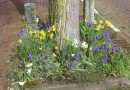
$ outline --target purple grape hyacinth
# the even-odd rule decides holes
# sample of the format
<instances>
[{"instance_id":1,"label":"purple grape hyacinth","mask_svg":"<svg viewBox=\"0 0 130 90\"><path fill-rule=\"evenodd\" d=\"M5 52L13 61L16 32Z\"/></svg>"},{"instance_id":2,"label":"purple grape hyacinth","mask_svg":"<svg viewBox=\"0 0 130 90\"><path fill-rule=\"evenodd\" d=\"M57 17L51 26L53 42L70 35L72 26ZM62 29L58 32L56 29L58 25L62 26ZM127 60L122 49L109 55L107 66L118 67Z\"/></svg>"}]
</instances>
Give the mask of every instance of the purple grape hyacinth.
<instances>
[{"instance_id":1,"label":"purple grape hyacinth","mask_svg":"<svg viewBox=\"0 0 130 90\"><path fill-rule=\"evenodd\" d=\"M33 58L33 53L31 51L29 54L29 58L32 62Z\"/></svg>"},{"instance_id":2,"label":"purple grape hyacinth","mask_svg":"<svg viewBox=\"0 0 130 90\"><path fill-rule=\"evenodd\" d=\"M108 62L108 56L103 56L102 59L102 60L106 65Z\"/></svg>"},{"instance_id":3,"label":"purple grape hyacinth","mask_svg":"<svg viewBox=\"0 0 130 90\"><path fill-rule=\"evenodd\" d=\"M93 27L93 24L91 20L89 18L89 22L88 20L87 25L91 27L92 25Z\"/></svg>"},{"instance_id":4,"label":"purple grape hyacinth","mask_svg":"<svg viewBox=\"0 0 130 90\"><path fill-rule=\"evenodd\" d=\"M40 54L38 54L38 64L40 64L41 60L45 59L44 58L44 53Z\"/></svg>"},{"instance_id":5,"label":"purple grape hyacinth","mask_svg":"<svg viewBox=\"0 0 130 90\"><path fill-rule=\"evenodd\" d=\"M77 65L80 60L80 59L82 55L82 51L78 51L76 55L74 56L73 57L74 61L70 62L70 63L67 61L64 62L64 64L68 67L66 68L71 69L76 65Z\"/></svg>"},{"instance_id":6,"label":"purple grape hyacinth","mask_svg":"<svg viewBox=\"0 0 130 90\"><path fill-rule=\"evenodd\" d=\"M93 45L92 50L95 54L97 51L97 47L95 46L94 47Z\"/></svg>"},{"instance_id":7,"label":"purple grape hyacinth","mask_svg":"<svg viewBox=\"0 0 130 90\"><path fill-rule=\"evenodd\" d=\"M18 32L18 39L19 39L24 35L22 34L27 33L27 30L24 28L22 28L22 30Z\"/></svg>"},{"instance_id":8,"label":"purple grape hyacinth","mask_svg":"<svg viewBox=\"0 0 130 90\"><path fill-rule=\"evenodd\" d=\"M105 49L105 45L103 43L99 48L100 50L104 50Z\"/></svg>"},{"instance_id":9,"label":"purple grape hyacinth","mask_svg":"<svg viewBox=\"0 0 130 90\"><path fill-rule=\"evenodd\" d=\"M114 49L117 53L120 49L118 46L118 45L115 44L114 47Z\"/></svg>"},{"instance_id":10,"label":"purple grape hyacinth","mask_svg":"<svg viewBox=\"0 0 130 90\"><path fill-rule=\"evenodd\" d=\"M55 63L51 63L50 65L52 68L56 66Z\"/></svg>"}]
</instances>

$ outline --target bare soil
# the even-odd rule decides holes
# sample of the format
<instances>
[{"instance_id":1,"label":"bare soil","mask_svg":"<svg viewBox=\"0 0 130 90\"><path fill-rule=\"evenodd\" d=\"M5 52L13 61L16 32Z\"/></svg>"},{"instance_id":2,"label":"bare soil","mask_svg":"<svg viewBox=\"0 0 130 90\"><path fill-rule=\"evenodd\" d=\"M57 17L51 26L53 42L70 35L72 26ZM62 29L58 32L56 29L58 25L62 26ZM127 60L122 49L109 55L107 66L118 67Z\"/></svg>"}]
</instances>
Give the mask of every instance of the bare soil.
<instances>
[{"instance_id":1,"label":"bare soil","mask_svg":"<svg viewBox=\"0 0 130 90\"><path fill-rule=\"evenodd\" d=\"M0 28L1 26L0 31L0 88L1 86L0 90L7 90L7 83L8 85L7 81L9 77L10 61L11 50L11 46L12 42L14 42L16 40L16 36L18 35L16 35L18 31L19 28L20 30L20 21L19 23L20 19L19 20L20 16L16 10L16 9L13 5L11 1L4 0L0 2Z\"/></svg>"},{"instance_id":2,"label":"bare soil","mask_svg":"<svg viewBox=\"0 0 130 90\"><path fill-rule=\"evenodd\" d=\"M17 39L17 34L18 32L21 28L21 20L24 13L24 3L28 0L0 0L0 90L7 90L7 84L9 83L7 83L10 76L10 72L11 58L14 54L12 51L13 43L15 43ZM42 11L44 14L45 15L41 14L37 15L40 17L46 17L48 9L47 11L47 5L44 4L46 3L39 4L39 2L37 2L41 0L35 0L37 4L36 9L37 7L37 12L41 13Z\"/></svg>"}]
</instances>

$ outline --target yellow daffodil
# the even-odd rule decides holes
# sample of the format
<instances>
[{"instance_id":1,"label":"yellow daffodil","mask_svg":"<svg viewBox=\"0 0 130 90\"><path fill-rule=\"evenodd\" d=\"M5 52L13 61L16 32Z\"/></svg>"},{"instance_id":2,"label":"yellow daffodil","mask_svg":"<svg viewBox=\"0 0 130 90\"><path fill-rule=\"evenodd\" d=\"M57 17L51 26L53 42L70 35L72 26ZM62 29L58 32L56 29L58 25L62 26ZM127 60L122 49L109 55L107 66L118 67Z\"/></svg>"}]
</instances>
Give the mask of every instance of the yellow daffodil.
<instances>
[{"instance_id":1,"label":"yellow daffodil","mask_svg":"<svg viewBox=\"0 0 130 90\"><path fill-rule=\"evenodd\" d=\"M21 44L24 42L22 41L24 40L20 39L17 41Z\"/></svg>"},{"instance_id":2,"label":"yellow daffodil","mask_svg":"<svg viewBox=\"0 0 130 90\"><path fill-rule=\"evenodd\" d=\"M32 35L34 33L32 31L28 31L30 32L28 33Z\"/></svg>"},{"instance_id":3,"label":"yellow daffodil","mask_svg":"<svg viewBox=\"0 0 130 90\"><path fill-rule=\"evenodd\" d=\"M48 30L49 34L51 31L49 28Z\"/></svg>"},{"instance_id":4,"label":"yellow daffodil","mask_svg":"<svg viewBox=\"0 0 130 90\"><path fill-rule=\"evenodd\" d=\"M42 35L43 35L47 34L43 31L40 31L41 36Z\"/></svg>"},{"instance_id":5,"label":"yellow daffodil","mask_svg":"<svg viewBox=\"0 0 130 90\"><path fill-rule=\"evenodd\" d=\"M85 21L86 22L87 22L86 18Z\"/></svg>"},{"instance_id":6,"label":"yellow daffodil","mask_svg":"<svg viewBox=\"0 0 130 90\"><path fill-rule=\"evenodd\" d=\"M94 29L97 30L97 31L101 29L97 27Z\"/></svg>"},{"instance_id":7,"label":"yellow daffodil","mask_svg":"<svg viewBox=\"0 0 130 90\"><path fill-rule=\"evenodd\" d=\"M96 20L95 20L93 20L93 24L95 24L96 26L97 22Z\"/></svg>"},{"instance_id":8,"label":"yellow daffodil","mask_svg":"<svg viewBox=\"0 0 130 90\"><path fill-rule=\"evenodd\" d=\"M34 30L34 32L33 32L35 37L39 37L39 31L38 30Z\"/></svg>"},{"instance_id":9,"label":"yellow daffodil","mask_svg":"<svg viewBox=\"0 0 130 90\"><path fill-rule=\"evenodd\" d=\"M104 29L104 25L100 28L103 29Z\"/></svg>"},{"instance_id":10,"label":"yellow daffodil","mask_svg":"<svg viewBox=\"0 0 130 90\"><path fill-rule=\"evenodd\" d=\"M105 24L108 26L110 26L111 22L107 20L106 19Z\"/></svg>"},{"instance_id":11,"label":"yellow daffodil","mask_svg":"<svg viewBox=\"0 0 130 90\"><path fill-rule=\"evenodd\" d=\"M54 35L52 32L50 35L50 39L51 39L55 36Z\"/></svg>"},{"instance_id":12,"label":"yellow daffodil","mask_svg":"<svg viewBox=\"0 0 130 90\"><path fill-rule=\"evenodd\" d=\"M95 28L96 31L97 29L97 31L101 29L101 27L103 26L99 25Z\"/></svg>"},{"instance_id":13,"label":"yellow daffodil","mask_svg":"<svg viewBox=\"0 0 130 90\"><path fill-rule=\"evenodd\" d=\"M58 46L56 44L54 47L55 50L58 50Z\"/></svg>"},{"instance_id":14,"label":"yellow daffodil","mask_svg":"<svg viewBox=\"0 0 130 90\"><path fill-rule=\"evenodd\" d=\"M44 40L46 38L45 34L44 36L39 36L40 41L41 40Z\"/></svg>"},{"instance_id":15,"label":"yellow daffodil","mask_svg":"<svg viewBox=\"0 0 130 90\"><path fill-rule=\"evenodd\" d=\"M38 33L36 32L38 31L34 30L34 34Z\"/></svg>"},{"instance_id":16,"label":"yellow daffodil","mask_svg":"<svg viewBox=\"0 0 130 90\"><path fill-rule=\"evenodd\" d=\"M52 57L56 57L56 54L54 53L53 52Z\"/></svg>"},{"instance_id":17,"label":"yellow daffodil","mask_svg":"<svg viewBox=\"0 0 130 90\"><path fill-rule=\"evenodd\" d=\"M41 52L43 50L41 46L39 49Z\"/></svg>"},{"instance_id":18,"label":"yellow daffodil","mask_svg":"<svg viewBox=\"0 0 130 90\"><path fill-rule=\"evenodd\" d=\"M40 40L47 38L46 37L46 32L42 31L40 31L40 37L39 35Z\"/></svg>"},{"instance_id":19,"label":"yellow daffodil","mask_svg":"<svg viewBox=\"0 0 130 90\"><path fill-rule=\"evenodd\" d=\"M43 37L41 36L38 37L40 38L38 39L43 40Z\"/></svg>"},{"instance_id":20,"label":"yellow daffodil","mask_svg":"<svg viewBox=\"0 0 130 90\"><path fill-rule=\"evenodd\" d=\"M100 20L99 23L102 24L103 22L103 20Z\"/></svg>"},{"instance_id":21,"label":"yellow daffodil","mask_svg":"<svg viewBox=\"0 0 130 90\"><path fill-rule=\"evenodd\" d=\"M44 34L44 36L42 36L44 40L46 38L46 34Z\"/></svg>"},{"instance_id":22,"label":"yellow daffodil","mask_svg":"<svg viewBox=\"0 0 130 90\"><path fill-rule=\"evenodd\" d=\"M53 24L52 28L52 32L53 30L55 33L56 29L56 28Z\"/></svg>"}]
</instances>

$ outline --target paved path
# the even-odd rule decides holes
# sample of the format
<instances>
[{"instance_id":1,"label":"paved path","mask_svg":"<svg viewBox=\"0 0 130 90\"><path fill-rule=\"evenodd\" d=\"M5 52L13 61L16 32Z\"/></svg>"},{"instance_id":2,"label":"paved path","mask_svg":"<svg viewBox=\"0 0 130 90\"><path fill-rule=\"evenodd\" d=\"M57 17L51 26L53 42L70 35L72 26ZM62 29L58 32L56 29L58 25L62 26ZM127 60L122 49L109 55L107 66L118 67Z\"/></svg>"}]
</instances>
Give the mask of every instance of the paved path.
<instances>
[{"instance_id":1,"label":"paved path","mask_svg":"<svg viewBox=\"0 0 130 90\"><path fill-rule=\"evenodd\" d=\"M119 28L124 36L122 36L126 39L127 39L128 42L130 42L129 38L130 40L130 0L96 0L96 4L95 6L98 11L106 18L110 20L117 28Z\"/></svg>"},{"instance_id":2,"label":"paved path","mask_svg":"<svg viewBox=\"0 0 130 90\"><path fill-rule=\"evenodd\" d=\"M13 43L15 42L17 38L17 34L21 27L21 19L24 12L23 9L24 11L24 3L22 3L28 1L26 0L0 0L0 90L7 90L5 89L6 87L7 81L10 76L10 64L11 66L10 58L13 54L11 50L12 46L13 48ZM46 13L44 12L47 12L47 7L48 6L44 5L43 8L41 8L39 6L40 4L37 5L38 11L39 12L44 13L44 14L43 18L44 17L48 14ZM39 14L39 16L42 16L43 14ZM36 0L34 1L38 1L40 0Z\"/></svg>"},{"instance_id":3,"label":"paved path","mask_svg":"<svg viewBox=\"0 0 130 90\"><path fill-rule=\"evenodd\" d=\"M9 77L10 69L10 63L11 65L10 61L11 51L12 41L13 43L16 39L17 33L20 28L20 17L19 13L18 13L16 8L12 2L10 1L12 0L0 0L0 90L8 90L6 89L7 87L7 81Z\"/></svg>"}]
</instances>

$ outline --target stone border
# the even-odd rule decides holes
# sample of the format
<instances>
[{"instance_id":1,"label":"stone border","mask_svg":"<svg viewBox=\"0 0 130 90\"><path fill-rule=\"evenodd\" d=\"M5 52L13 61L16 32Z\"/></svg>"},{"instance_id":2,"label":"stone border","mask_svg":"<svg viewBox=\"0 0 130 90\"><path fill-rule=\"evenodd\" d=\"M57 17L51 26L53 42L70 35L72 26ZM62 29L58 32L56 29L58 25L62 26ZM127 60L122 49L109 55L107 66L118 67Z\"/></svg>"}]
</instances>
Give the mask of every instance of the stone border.
<instances>
[{"instance_id":1,"label":"stone border","mask_svg":"<svg viewBox=\"0 0 130 90\"><path fill-rule=\"evenodd\" d=\"M117 85L115 86L123 85L121 86L126 85L130 85L130 81L127 77L123 77L121 78L111 79L107 79L98 83L92 83L78 84L72 84L58 85L53 85L43 86L36 88L32 89L31 87L31 89L27 88L26 90L105 90L105 89L110 87L113 86Z\"/></svg>"}]
</instances>

